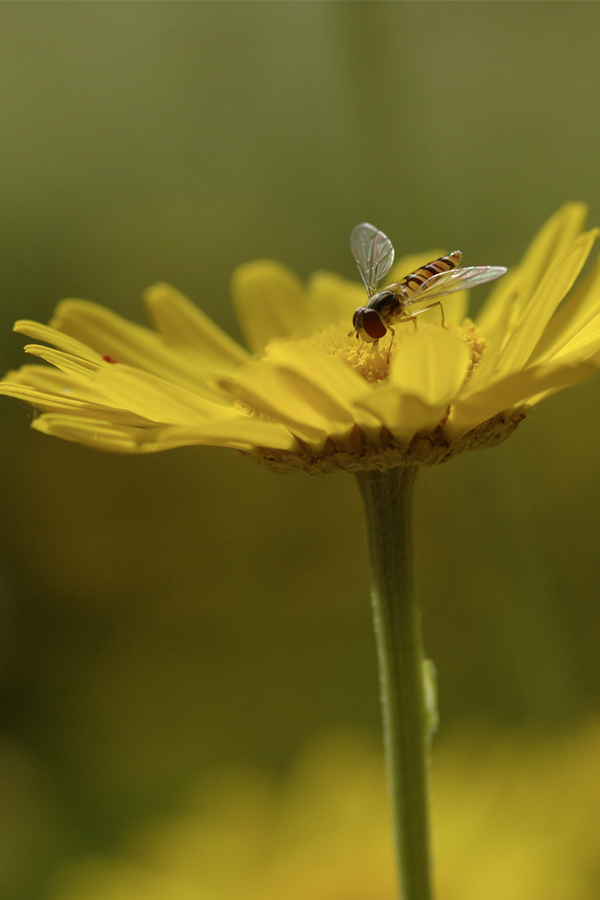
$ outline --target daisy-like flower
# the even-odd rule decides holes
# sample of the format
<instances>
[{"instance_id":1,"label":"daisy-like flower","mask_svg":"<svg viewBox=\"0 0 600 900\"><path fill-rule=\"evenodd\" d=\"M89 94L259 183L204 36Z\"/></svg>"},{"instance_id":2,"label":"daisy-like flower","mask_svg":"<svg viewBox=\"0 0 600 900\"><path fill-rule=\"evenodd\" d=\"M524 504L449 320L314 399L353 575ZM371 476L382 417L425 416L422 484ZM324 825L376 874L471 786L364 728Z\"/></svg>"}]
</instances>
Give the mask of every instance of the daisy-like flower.
<instances>
[{"instance_id":1,"label":"daisy-like flower","mask_svg":"<svg viewBox=\"0 0 600 900\"><path fill-rule=\"evenodd\" d=\"M354 312L366 302L362 287L330 274L316 274L306 288L284 267L268 260L244 265L234 274L233 293L251 353L236 344L175 289L161 283L148 290L145 298L157 332L130 323L92 302L63 300L49 326L27 321L18 322L15 329L41 342L25 349L56 367L33 365L8 374L0 392L29 401L43 413L32 424L43 432L113 452L146 453L195 443L233 447L277 470L318 474L342 469L355 472L365 507L386 748L399 878L402 900L432 900L428 818L427 759L430 734L436 720L434 667L424 659L413 576L410 524L411 499L418 466L440 463L467 449L495 445L510 434L534 404L562 388L588 378L600 365L600 266L558 310L584 265L599 230L582 231L585 208L578 203L565 206L544 226L518 268L499 281L476 324L466 317L466 295L459 293L443 300L444 319L402 318L374 344L357 338L387 331L363 310L349 334ZM389 274L393 284L439 254L433 251L425 257L404 258Z\"/></svg>"},{"instance_id":2,"label":"daisy-like flower","mask_svg":"<svg viewBox=\"0 0 600 900\"><path fill-rule=\"evenodd\" d=\"M582 231L585 210L582 204L568 204L552 217L535 239L521 264L498 282L476 323L465 317L467 300L465 292L445 298L446 328L433 313L427 323L401 322L377 346L348 335L355 309L366 302L363 287L331 274L316 273L305 289L295 275L277 262L261 261L241 266L233 277L233 295L250 351L238 345L172 286L158 283L144 295L156 331L131 323L94 302L63 300L49 326L19 320L14 329L42 343L29 344L25 351L55 366L28 365L7 375L0 392L30 402L42 413L32 424L39 431L112 452L147 453L193 444L218 445L237 449L276 469L320 473L342 469L354 471L443 462L466 449L494 445L509 435L533 405L564 387L587 379L600 365L600 270L598 266L557 312L584 264L599 230ZM401 259L390 272L390 281L396 281L440 252Z\"/></svg>"}]
</instances>

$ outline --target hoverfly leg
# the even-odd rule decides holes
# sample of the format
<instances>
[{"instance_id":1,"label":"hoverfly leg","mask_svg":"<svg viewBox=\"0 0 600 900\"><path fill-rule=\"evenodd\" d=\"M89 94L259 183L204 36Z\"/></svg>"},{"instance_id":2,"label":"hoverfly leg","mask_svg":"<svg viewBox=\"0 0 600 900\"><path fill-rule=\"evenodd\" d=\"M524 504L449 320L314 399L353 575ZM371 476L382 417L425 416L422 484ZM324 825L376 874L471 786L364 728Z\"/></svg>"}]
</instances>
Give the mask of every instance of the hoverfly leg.
<instances>
[{"instance_id":1,"label":"hoverfly leg","mask_svg":"<svg viewBox=\"0 0 600 900\"><path fill-rule=\"evenodd\" d=\"M392 326L388 324L387 327L392 336L389 343L388 347L387 360L387 364L389 368L391 351L394 341L395 335L395 331Z\"/></svg>"},{"instance_id":2,"label":"hoverfly leg","mask_svg":"<svg viewBox=\"0 0 600 900\"><path fill-rule=\"evenodd\" d=\"M445 313L444 308L441 302L440 301L436 301L432 306L437 304L440 308L441 314L441 325L444 329L445 327Z\"/></svg>"},{"instance_id":3,"label":"hoverfly leg","mask_svg":"<svg viewBox=\"0 0 600 900\"><path fill-rule=\"evenodd\" d=\"M418 329L416 318L416 314L411 314L402 317L401 322L406 322L411 321L413 324L416 332Z\"/></svg>"},{"instance_id":4,"label":"hoverfly leg","mask_svg":"<svg viewBox=\"0 0 600 900\"><path fill-rule=\"evenodd\" d=\"M433 302L426 306L416 311L412 314L410 318L414 318L418 315L433 308L437 306L440 308L441 316L441 326L445 328L445 316L444 309L442 304L439 300Z\"/></svg>"}]
</instances>

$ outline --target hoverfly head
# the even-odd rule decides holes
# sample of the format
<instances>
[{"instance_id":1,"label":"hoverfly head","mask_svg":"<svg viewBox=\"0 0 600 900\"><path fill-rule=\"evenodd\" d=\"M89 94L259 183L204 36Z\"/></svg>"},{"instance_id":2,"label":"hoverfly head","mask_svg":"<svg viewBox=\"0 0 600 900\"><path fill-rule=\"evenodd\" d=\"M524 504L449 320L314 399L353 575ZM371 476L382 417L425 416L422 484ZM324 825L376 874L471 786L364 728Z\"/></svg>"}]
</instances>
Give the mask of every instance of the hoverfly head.
<instances>
[{"instance_id":1,"label":"hoverfly head","mask_svg":"<svg viewBox=\"0 0 600 900\"><path fill-rule=\"evenodd\" d=\"M368 308L361 307L356 310L353 319L353 324L356 335L366 342L376 342L386 334L387 329L380 315L376 310Z\"/></svg>"}]
</instances>

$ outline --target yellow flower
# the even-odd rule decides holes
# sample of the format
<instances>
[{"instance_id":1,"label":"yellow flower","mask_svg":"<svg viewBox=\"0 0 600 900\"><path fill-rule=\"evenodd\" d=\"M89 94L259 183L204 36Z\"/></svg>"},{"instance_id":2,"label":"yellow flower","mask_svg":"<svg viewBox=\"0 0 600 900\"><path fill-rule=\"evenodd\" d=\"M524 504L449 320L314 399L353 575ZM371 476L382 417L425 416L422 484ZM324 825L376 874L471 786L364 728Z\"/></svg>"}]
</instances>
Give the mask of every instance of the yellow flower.
<instances>
[{"instance_id":1,"label":"yellow flower","mask_svg":"<svg viewBox=\"0 0 600 900\"><path fill-rule=\"evenodd\" d=\"M174 288L161 283L147 290L145 298L156 332L128 322L99 305L79 300L63 300L49 326L29 321L19 321L14 329L53 347L31 344L25 350L57 367L27 366L7 375L0 392L29 401L43 413L32 424L39 431L109 451L128 453L153 452L190 444L208 444L236 448L277 469L298 469L314 474L340 468L354 471L415 463L427 465L445 461L463 450L498 443L511 433L531 406L566 386L585 380L600 366L600 270L599 266L557 311L584 264L599 230L581 232L586 209L579 203L564 206L539 232L520 266L499 281L475 324L466 318L466 294L457 294L444 301L447 328L433 318L424 324L403 323L376 347L348 335L354 310L366 301L362 287L327 273L316 273L305 290L294 274L275 262L261 261L242 266L233 277L233 295L252 354L238 345ZM400 260L389 276L396 281L427 259L425 255Z\"/></svg>"},{"instance_id":2,"label":"yellow flower","mask_svg":"<svg viewBox=\"0 0 600 900\"><path fill-rule=\"evenodd\" d=\"M64 870L57 879L53 900L395 900L397 896L391 838L390 814L381 753L367 741L350 734L340 734L321 739L305 750L288 781L279 783L253 772L216 772L191 801L187 813L143 827L127 840L127 850L121 857L83 861ZM441 900L587 900L600 890L598 820L600 813L600 780L597 762L600 749L600 724L593 723L564 740L486 735L479 730L460 730L436 752L433 798L436 896Z\"/></svg>"}]
</instances>

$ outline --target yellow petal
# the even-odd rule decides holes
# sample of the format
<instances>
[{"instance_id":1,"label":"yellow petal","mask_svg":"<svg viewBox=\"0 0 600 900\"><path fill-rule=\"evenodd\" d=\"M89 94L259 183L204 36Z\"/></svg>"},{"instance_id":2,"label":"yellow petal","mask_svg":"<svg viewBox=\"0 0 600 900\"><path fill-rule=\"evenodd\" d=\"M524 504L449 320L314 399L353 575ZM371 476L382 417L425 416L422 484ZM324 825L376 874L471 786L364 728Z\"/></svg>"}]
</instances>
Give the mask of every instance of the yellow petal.
<instances>
[{"instance_id":1,"label":"yellow petal","mask_svg":"<svg viewBox=\"0 0 600 900\"><path fill-rule=\"evenodd\" d=\"M144 418L155 422L184 425L207 419L218 418L230 413L231 400L225 396L218 402L203 397L148 373L120 364L115 365L101 361L96 364L72 357L68 354L46 347L34 345L26 348L28 352L45 359L71 376L73 396L77 397L80 383L85 387L90 380L96 397L101 398L104 405L121 410L128 410Z\"/></svg>"},{"instance_id":2,"label":"yellow petal","mask_svg":"<svg viewBox=\"0 0 600 900\"><path fill-rule=\"evenodd\" d=\"M498 345L499 350L503 338L507 336L507 325L509 321L517 322L523 301L524 291L524 286L519 267L506 273L502 278L496 280L488 297L475 319L478 328L487 340L493 345Z\"/></svg>"},{"instance_id":3,"label":"yellow petal","mask_svg":"<svg viewBox=\"0 0 600 900\"><path fill-rule=\"evenodd\" d=\"M416 396L403 394L387 386L374 389L357 402L379 419L381 423L393 434L395 438L403 443L408 444L417 433L431 431L439 424L445 413L447 405L431 406Z\"/></svg>"},{"instance_id":4,"label":"yellow petal","mask_svg":"<svg viewBox=\"0 0 600 900\"><path fill-rule=\"evenodd\" d=\"M235 412L230 417L215 421L200 423L189 428L178 428L165 433L161 439L170 447L190 445L203 445L220 446L249 451L256 447L261 447L295 452L299 451L298 443L288 429L279 423L267 421L257 417Z\"/></svg>"},{"instance_id":5,"label":"yellow petal","mask_svg":"<svg viewBox=\"0 0 600 900\"><path fill-rule=\"evenodd\" d=\"M51 394L12 382L0 382L0 394L29 402L38 409L47 412L69 411L72 416L97 417L103 420L134 426L146 426L153 423L128 411L92 403L73 397Z\"/></svg>"},{"instance_id":6,"label":"yellow petal","mask_svg":"<svg viewBox=\"0 0 600 900\"><path fill-rule=\"evenodd\" d=\"M249 451L258 446L294 451L298 449L295 441L283 426L240 414L222 422L201 424L186 429L172 426L158 426L147 428L134 428L95 419L76 418L70 415L44 414L33 423L33 427L40 432L80 443L103 451L135 454L156 452L181 446L198 445L222 446Z\"/></svg>"},{"instance_id":7,"label":"yellow petal","mask_svg":"<svg viewBox=\"0 0 600 900\"><path fill-rule=\"evenodd\" d=\"M109 365L108 363L90 361L86 359L66 353L62 351L40 345L26 345L24 349L26 353L45 360L65 372L76 378L89 378L94 373L100 370L102 366Z\"/></svg>"},{"instance_id":8,"label":"yellow petal","mask_svg":"<svg viewBox=\"0 0 600 900\"><path fill-rule=\"evenodd\" d=\"M483 358L472 374L465 391L474 393L491 380L495 375L499 359L516 327L520 314L522 297L520 291L521 286L517 278L510 277L515 274L509 272L502 280L507 279L507 286L511 289L504 297L504 305L495 324L495 336L491 340L491 344L485 351ZM485 333L485 337L489 339L489 333Z\"/></svg>"},{"instance_id":9,"label":"yellow petal","mask_svg":"<svg viewBox=\"0 0 600 900\"><path fill-rule=\"evenodd\" d=\"M233 378L223 380L233 392L252 408L270 416L285 424L293 434L314 448L321 448L328 436L346 436L355 425L354 417L343 404L336 401L326 390L326 386L318 387L299 373L281 365L265 360L236 374Z\"/></svg>"},{"instance_id":10,"label":"yellow petal","mask_svg":"<svg viewBox=\"0 0 600 900\"><path fill-rule=\"evenodd\" d=\"M598 315L580 332L576 335L563 347L548 360L548 363L583 360L588 358L590 354L594 354L600 344L600 315Z\"/></svg>"},{"instance_id":11,"label":"yellow petal","mask_svg":"<svg viewBox=\"0 0 600 900\"><path fill-rule=\"evenodd\" d=\"M305 291L298 277L286 267L274 261L264 260L246 264L238 268L234 273L232 280L232 292L239 319L249 346L255 353L262 355L266 346L272 339L299 336L309 336L310 326Z\"/></svg>"},{"instance_id":12,"label":"yellow petal","mask_svg":"<svg viewBox=\"0 0 600 900\"><path fill-rule=\"evenodd\" d=\"M150 452L162 449L158 443L152 443L152 436L156 437L161 429L161 425L146 429L142 429L101 421L95 418L81 418L73 416L50 413L42 415L32 423L32 427L40 432L108 452L123 453L131 453ZM148 436L148 442L143 448L138 441L138 437L143 434Z\"/></svg>"},{"instance_id":13,"label":"yellow petal","mask_svg":"<svg viewBox=\"0 0 600 900\"><path fill-rule=\"evenodd\" d=\"M104 403L106 399L102 393L92 386L89 377L83 378L78 378L49 366L41 365L24 365L18 370L8 372L4 377L4 383L20 384L42 392L67 396L76 396L80 401L99 404Z\"/></svg>"},{"instance_id":14,"label":"yellow petal","mask_svg":"<svg viewBox=\"0 0 600 900\"><path fill-rule=\"evenodd\" d=\"M169 284L158 283L144 291L144 299L154 325L162 335L166 344L180 351L192 353L203 367L219 373L233 370L250 359L249 354L214 323L185 296Z\"/></svg>"},{"instance_id":15,"label":"yellow petal","mask_svg":"<svg viewBox=\"0 0 600 900\"><path fill-rule=\"evenodd\" d=\"M540 394L557 391L571 385L584 381L591 376L598 366L598 359L591 356L585 361L578 359L539 365L511 374L500 380L467 397L458 399L444 428L444 432L452 440L457 439L484 421L500 413L530 401Z\"/></svg>"},{"instance_id":16,"label":"yellow petal","mask_svg":"<svg viewBox=\"0 0 600 900\"><path fill-rule=\"evenodd\" d=\"M18 320L12 329L17 332L52 345L58 349L67 353L74 357L78 357L93 362L100 362L101 355L76 339L53 328L30 320Z\"/></svg>"},{"instance_id":17,"label":"yellow petal","mask_svg":"<svg viewBox=\"0 0 600 900\"><path fill-rule=\"evenodd\" d=\"M344 323L347 332L351 330L354 312L360 306L364 306L368 300L364 285L344 279L339 276L325 272L317 272L311 278L308 285L306 300L307 310L307 318L311 332L316 332L332 323Z\"/></svg>"},{"instance_id":18,"label":"yellow petal","mask_svg":"<svg viewBox=\"0 0 600 900\"><path fill-rule=\"evenodd\" d=\"M392 360L390 371L390 385L403 393L419 397L426 403L433 406L443 403L447 404L463 384L471 358L469 347L461 338L441 326L431 325L417 332L398 348Z\"/></svg>"},{"instance_id":19,"label":"yellow petal","mask_svg":"<svg viewBox=\"0 0 600 900\"><path fill-rule=\"evenodd\" d=\"M598 260L585 280L562 307L561 306L548 324L529 362L538 362L550 359L565 346L587 326L600 312L600 260Z\"/></svg>"},{"instance_id":20,"label":"yellow petal","mask_svg":"<svg viewBox=\"0 0 600 900\"><path fill-rule=\"evenodd\" d=\"M469 291L458 291L441 299L443 306L446 323L460 325L464 320L468 313L469 295Z\"/></svg>"},{"instance_id":21,"label":"yellow petal","mask_svg":"<svg viewBox=\"0 0 600 900\"><path fill-rule=\"evenodd\" d=\"M389 384L376 389L357 402L379 417L384 425L400 440L409 441L417 432L434 430L444 416L450 402L462 385L466 376L471 357L468 345L457 336L443 328L431 325L408 339L397 349L391 365Z\"/></svg>"},{"instance_id":22,"label":"yellow petal","mask_svg":"<svg viewBox=\"0 0 600 900\"><path fill-rule=\"evenodd\" d=\"M153 421L166 424L189 425L202 421L217 419L230 414L230 406L216 403L147 373L121 364L108 365L96 374L93 380L93 385L105 395L107 404L112 404L118 408L127 409Z\"/></svg>"},{"instance_id":23,"label":"yellow petal","mask_svg":"<svg viewBox=\"0 0 600 900\"><path fill-rule=\"evenodd\" d=\"M542 227L528 249L519 267L525 287L526 297L531 295L557 256L567 250L573 243L584 227L587 211L587 205L582 203L568 203L559 209Z\"/></svg>"},{"instance_id":24,"label":"yellow petal","mask_svg":"<svg viewBox=\"0 0 600 900\"><path fill-rule=\"evenodd\" d=\"M166 346L160 336L151 330L130 322L98 304L81 300L63 300L58 306L50 325L58 330L79 340L102 356L108 355L117 361L156 375L188 389L193 389L206 396L211 396L217 392L206 381L206 374L203 368L182 354Z\"/></svg>"},{"instance_id":25,"label":"yellow petal","mask_svg":"<svg viewBox=\"0 0 600 900\"><path fill-rule=\"evenodd\" d=\"M326 393L337 405L345 410L348 415L367 434L380 428L379 420L362 408L356 408L356 401L361 398L369 388L368 384L352 367L338 359L304 343L274 342L267 349L267 358L281 366L297 373L305 380Z\"/></svg>"},{"instance_id":26,"label":"yellow petal","mask_svg":"<svg viewBox=\"0 0 600 900\"><path fill-rule=\"evenodd\" d=\"M511 337L499 356L496 374L501 375L518 370L524 366L535 348L550 318L563 298L570 289L582 268L599 233L600 229L594 229L583 234L569 247L559 254L548 268L524 311Z\"/></svg>"},{"instance_id":27,"label":"yellow petal","mask_svg":"<svg viewBox=\"0 0 600 900\"><path fill-rule=\"evenodd\" d=\"M579 203L570 203L565 205L545 223L534 239L518 268L497 282L477 320L478 326L488 340L494 341L500 332L498 326L506 300L514 289L514 281L518 280L520 287L519 295L522 303L526 303L556 256L570 246L583 228L587 212L586 204Z\"/></svg>"}]
</instances>

